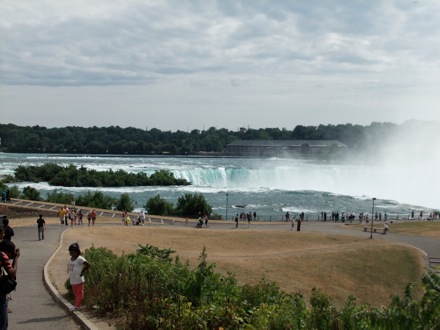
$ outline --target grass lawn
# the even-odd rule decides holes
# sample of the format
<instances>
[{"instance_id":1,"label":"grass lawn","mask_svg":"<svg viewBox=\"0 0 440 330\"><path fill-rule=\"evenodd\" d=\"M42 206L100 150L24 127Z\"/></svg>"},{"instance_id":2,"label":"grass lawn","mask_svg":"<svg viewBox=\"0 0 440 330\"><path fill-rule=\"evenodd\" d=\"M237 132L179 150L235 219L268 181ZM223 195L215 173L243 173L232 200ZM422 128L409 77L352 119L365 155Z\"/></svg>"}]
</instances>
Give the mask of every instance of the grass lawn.
<instances>
[{"instance_id":1,"label":"grass lawn","mask_svg":"<svg viewBox=\"0 0 440 330\"><path fill-rule=\"evenodd\" d=\"M403 220L399 220L392 223L389 221L387 222L389 227L390 233L406 234L413 235L428 237L440 237L440 220L413 220L409 221ZM351 229L359 227L360 229L364 227L369 227L372 223L364 224L358 224L353 223L347 227ZM372 227L382 229L384 222L375 221Z\"/></svg>"},{"instance_id":2,"label":"grass lawn","mask_svg":"<svg viewBox=\"0 0 440 330\"><path fill-rule=\"evenodd\" d=\"M141 227L123 226L75 227L65 233L62 247L53 260L49 269L51 279L62 295L65 291L64 282L67 278L66 265L68 258L67 248L73 242L78 242L83 250L93 246L97 247L104 246L118 254L135 252L139 244L149 244L162 248L169 248L176 251L182 261L188 260L191 266L197 266L200 253L205 246L208 257L208 262L215 263L217 271L224 274L230 272L234 274L240 284L248 283L255 284L264 276L271 281L275 281L286 292L301 292L308 302L312 288L320 288L331 296L336 306L341 307L349 295L355 295L359 304L388 305L392 293L402 295L406 285L410 282L416 282L416 294L420 295L420 279L425 267L422 252L403 245L390 242L342 235L269 230L197 230L193 228L172 228L151 225Z\"/></svg>"}]
</instances>

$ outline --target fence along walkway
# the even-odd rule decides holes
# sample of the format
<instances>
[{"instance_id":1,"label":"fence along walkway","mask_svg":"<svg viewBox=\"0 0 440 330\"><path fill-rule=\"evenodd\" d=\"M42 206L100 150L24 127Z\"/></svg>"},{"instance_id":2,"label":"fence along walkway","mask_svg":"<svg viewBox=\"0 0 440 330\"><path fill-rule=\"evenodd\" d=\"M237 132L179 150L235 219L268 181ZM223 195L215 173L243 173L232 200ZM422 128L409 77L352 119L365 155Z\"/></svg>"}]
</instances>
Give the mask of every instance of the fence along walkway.
<instances>
[{"instance_id":1,"label":"fence along walkway","mask_svg":"<svg viewBox=\"0 0 440 330\"><path fill-rule=\"evenodd\" d=\"M28 208L33 210L40 209L48 211L56 212L61 208L62 204L49 203L40 201L34 201L15 199L11 199L10 205L15 205L13 206ZM96 214L97 212L98 217L115 218L121 218L122 212L120 211L114 211L98 209L95 208ZM150 217L146 214L146 220L152 223L156 223L163 224L164 220L160 218ZM85 214L93 209L92 208L79 206L81 207L70 205L66 205L70 208L76 207L81 209ZM138 214L129 212L128 214L131 216L135 216Z\"/></svg>"}]
</instances>

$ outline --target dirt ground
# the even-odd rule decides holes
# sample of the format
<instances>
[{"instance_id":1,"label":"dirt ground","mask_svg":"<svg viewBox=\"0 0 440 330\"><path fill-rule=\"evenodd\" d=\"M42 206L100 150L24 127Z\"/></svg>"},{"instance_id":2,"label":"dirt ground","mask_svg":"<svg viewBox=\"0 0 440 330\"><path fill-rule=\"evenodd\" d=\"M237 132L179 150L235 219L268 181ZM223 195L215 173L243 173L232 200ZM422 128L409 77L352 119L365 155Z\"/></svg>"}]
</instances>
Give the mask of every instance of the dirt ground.
<instances>
[{"instance_id":1,"label":"dirt ground","mask_svg":"<svg viewBox=\"0 0 440 330\"><path fill-rule=\"evenodd\" d=\"M49 268L51 280L61 293L65 293L64 282L67 278L67 247L73 242L78 242L83 251L90 247L106 247L118 254L127 254L135 252L139 244L143 245L147 244L174 250L182 261L188 260L191 266L196 266L201 252L205 246L208 257L208 262L216 264L216 270L223 274L231 271L240 283L256 284L264 275L268 280L277 282L282 289L288 292L299 292L305 296L307 301L313 288L320 288L332 296L335 304L340 307L351 293L357 297L357 302L378 306L389 303L391 294L395 293L402 294L407 282L419 282L425 265L420 251L399 244L383 241L373 241L362 238L339 235L312 233L299 233L290 231L238 230L196 230L192 228L173 228L154 225L120 227L115 219L101 219L100 226L90 227L75 227L65 232L61 248L52 261ZM47 221L57 223L57 218ZM106 222L109 226L101 226Z\"/></svg>"}]
</instances>

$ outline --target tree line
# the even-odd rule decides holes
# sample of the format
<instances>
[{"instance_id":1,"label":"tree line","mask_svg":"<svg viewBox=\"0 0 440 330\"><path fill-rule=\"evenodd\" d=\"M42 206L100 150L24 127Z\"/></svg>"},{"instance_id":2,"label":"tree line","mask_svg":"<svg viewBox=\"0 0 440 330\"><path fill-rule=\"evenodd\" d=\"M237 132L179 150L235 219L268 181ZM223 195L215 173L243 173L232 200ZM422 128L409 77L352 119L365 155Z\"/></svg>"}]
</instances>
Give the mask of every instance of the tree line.
<instances>
[{"instance_id":1,"label":"tree line","mask_svg":"<svg viewBox=\"0 0 440 330\"><path fill-rule=\"evenodd\" d=\"M136 174L120 170L115 171L111 170L105 171L99 171L92 169L88 169L82 166L78 168L74 165L70 165L65 167L52 163L48 163L40 166L26 166L20 165L14 172L14 176L7 176L2 181L6 183L11 182L29 181L36 182L47 182L53 186L76 187L101 187L152 186L191 185L187 180L175 178L173 173L167 170L158 170L149 176L141 172Z\"/></svg>"},{"instance_id":2,"label":"tree line","mask_svg":"<svg viewBox=\"0 0 440 330\"><path fill-rule=\"evenodd\" d=\"M132 127L122 128L118 126L102 127L81 127L71 126L59 128L48 128L40 126L19 126L12 124L0 124L1 152L28 153L98 154L162 155L194 155L206 152L221 153L228 144L236 140L338 140L353 149L365 148L369 145L382 141L388 135L403 128L397 124L375 122L367 126L348 124L309 126L297 125L291 130L284 128L277 128L241 129L237 131L233 131L223 128L218 129L213 126L206 130L176 131L162 131L156 128L148 129L141 129Z\"/></svg>"},{"instance_id":3,"label":"tree line","mask_svg":"<svg viewBox=\"0 0 440 330\"><path fill-rule=\"evenodd\" d=\"M111 197L99 191L89 191L84 194L73 196L72 194L56 190L49 193L46 198L41 197L40 192L35 188L27 186L21 190L16 186L7 186L0 181L0 187L2 191L9 190L11 198L18 198L27 200L42 201L59 204L72 205L74 200L76 207L80 208L85 207L132 212L134 209L134 202L127 193L123 193L117 198ZM148 199L142 207L146 210L148 214L185 217L196 218L205 213L210 216L210 219L222 219L222 215L212 214L212 206L206 200L203 195L196 193L186 193L178 198L177 206L158 195Z\"/></svg>"}]
</instances>

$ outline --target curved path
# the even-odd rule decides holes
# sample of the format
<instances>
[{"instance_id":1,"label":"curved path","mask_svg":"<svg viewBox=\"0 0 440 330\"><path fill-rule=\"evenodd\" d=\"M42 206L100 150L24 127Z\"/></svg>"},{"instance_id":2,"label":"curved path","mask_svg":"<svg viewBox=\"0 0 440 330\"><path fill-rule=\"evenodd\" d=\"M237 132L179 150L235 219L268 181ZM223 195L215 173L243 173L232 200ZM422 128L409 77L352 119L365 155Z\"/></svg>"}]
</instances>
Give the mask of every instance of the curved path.
<instances>
[{"instance_id":1,"label":"curved path","mask_svg":"<svg viewBox=\"0 0 440 330\"><path fill-rule=\"evenodd\" d=\"M22 254L20 259L17 279L18 283L17 291L12 292L13 300L8 303L13 312L9 314L9 329L61 329L65 330L82 329L109 329L108 325L90 322L84 314L77 312L73 315L68 312L69 303L52 292L53 297L48 293L51 289L49 284L48 291L41 283L44 266L58 248L63 231L70 227L62 227L57 224L48 224L44 241L38 241L36 226L30 227L20 227L14 228L15 234L14 241L21 250ZM388 235L374 234L374 240L389 240L413 246L432 256L440 253L440 239L398 234L393 234L390 226L391 231ZM303 221L300 232L314 232L338 234L369 238L371 233L361 231L359 227L353 229L340 223L309 221ZM250 228L261 230L291 230L290 224L282 223L251 223ZM213 229L228 229L235 230L235 223L210 221L208 230ZM184 222L156 218L154 221L167 226L180 227L185 227ZM246 230L248 227L247 223L241 222L237 230ZM194 226L194 222L187 225ZM10 223L13 227L13 219ZM205 229L193 229L197 230L207 230ZM66 280L68 275L66 269ZM68 256L66 251L66 261Z\"/></svg>"},{"instance_id":2,"label":"curved path","mask_svg":"<svg viewBox=\"0 0 440 330\"><path fill-rule=\"evenodd\" d=\"M17 290L11 293L13 300L9 301L9 306L13 312L9 314L9 328L23 330L30 329L54 329L73 330L82 329L83 327L77 324L69 313L54 301L42 283L43 269L46 263L57 249L59 245L61 233L66 228L55 225L47 225L46 236L44 240L38 242L38 236L37 231L36 227L20 227L14 228L15 235L13 238L14 243L21 249L21 256L18 264L17 283L18 281ZM68 276L66 268L66 280ZM68 257L66 252L66 261ZM11 223L13 226L13 219Z\"/></svg>"}]
</instances>

